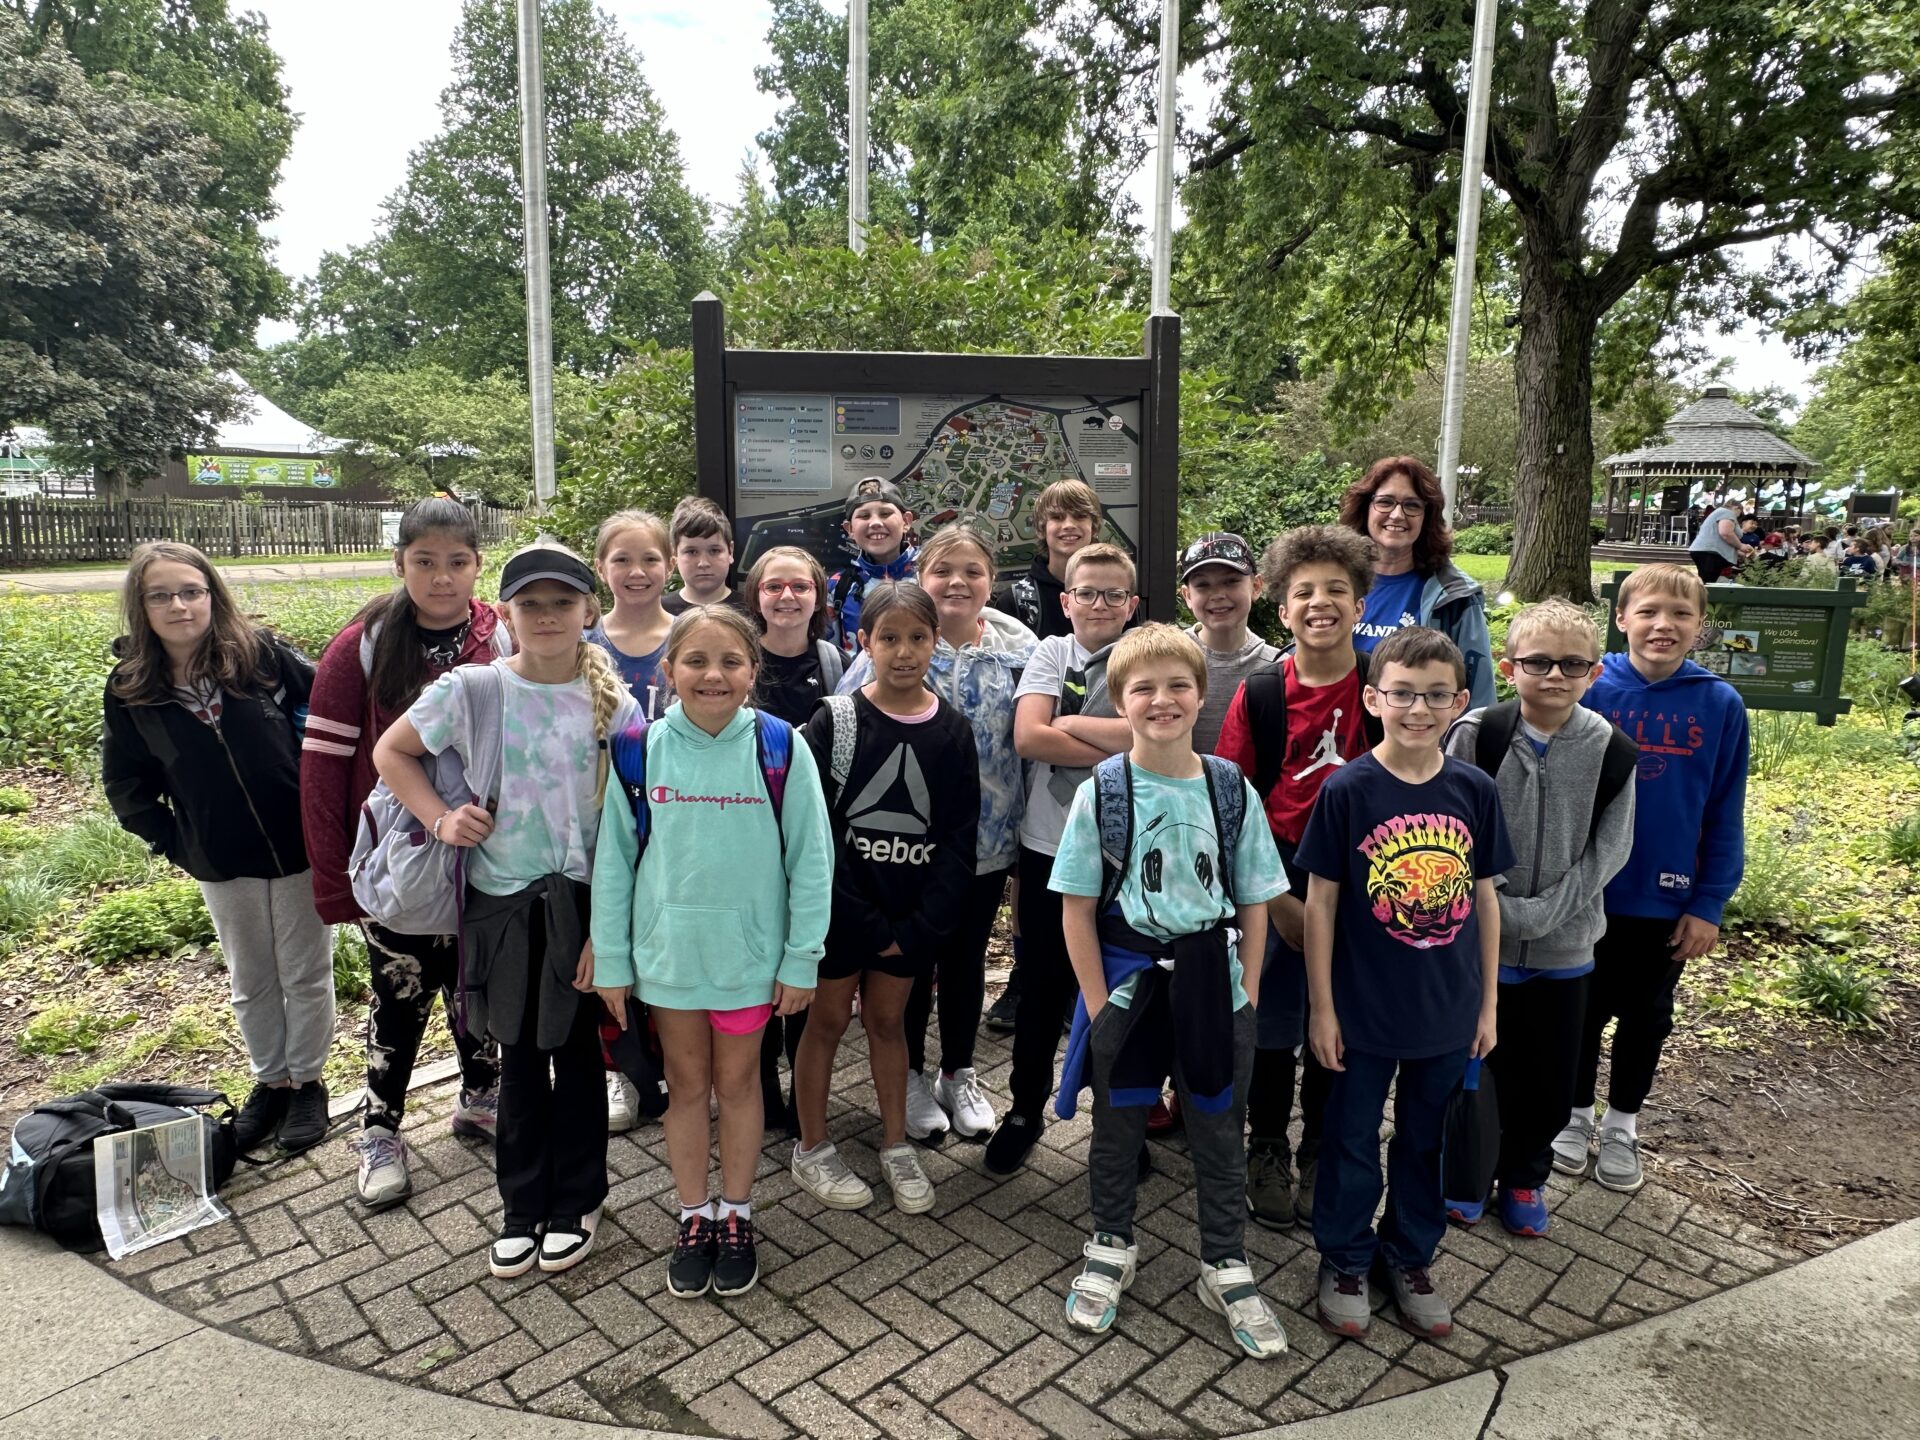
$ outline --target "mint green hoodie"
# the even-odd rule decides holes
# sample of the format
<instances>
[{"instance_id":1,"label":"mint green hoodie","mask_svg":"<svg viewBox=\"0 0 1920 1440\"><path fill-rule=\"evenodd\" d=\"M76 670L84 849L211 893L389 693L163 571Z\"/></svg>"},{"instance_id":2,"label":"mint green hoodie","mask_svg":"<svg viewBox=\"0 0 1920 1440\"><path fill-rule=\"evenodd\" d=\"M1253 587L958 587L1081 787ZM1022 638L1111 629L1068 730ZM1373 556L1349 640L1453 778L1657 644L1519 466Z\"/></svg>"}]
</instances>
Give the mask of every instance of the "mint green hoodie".
<instances>
[{"instance_id":1,"label":"mint green hoodie","mask_svg":"<svg viewBox=\"0 0 1920 1440\"><path fill-rule=\"evenodd\" d=\"M634 986L642 1002L672 1009L733 1009L769 1003L774 982L801 989L814 988L831 912L833 850L828 816L812 751L796 737L786 778L781 825L785 834L785 865L756 751L753 712L744 706L717 738L701 730L676 703L645 734L651 837L636 874L637 840L628 796L617 782L607 786L592 885L591 930L595 953L594 983L600 987Z\"/></svg>"}]
</instances>

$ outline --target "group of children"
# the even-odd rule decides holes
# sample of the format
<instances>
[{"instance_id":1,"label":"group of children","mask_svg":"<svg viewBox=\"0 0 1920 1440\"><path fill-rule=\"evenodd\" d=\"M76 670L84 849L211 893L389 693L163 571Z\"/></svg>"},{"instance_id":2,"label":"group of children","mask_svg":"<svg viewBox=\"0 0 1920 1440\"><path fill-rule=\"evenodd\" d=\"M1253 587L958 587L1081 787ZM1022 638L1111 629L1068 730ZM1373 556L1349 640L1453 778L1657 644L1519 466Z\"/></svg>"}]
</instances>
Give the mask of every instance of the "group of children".
<instances>
[{"instance_id":1,"label":"group of children","mask_svg":"<svg viewBox=\"0 0 1920 1440\"><path fill-rule=\"evenodd\" d=\"M187 547L144 546L127 577L127 655L108 686L107 786L122 821L202 880L226 951L257 1084L242 1111L243 1144L310 1145L332 1004L311 993L329 922L362 922L375 963L359 1191L371 1207L399 1203L411 1189L399 1118L434 995L461 1017L457 1129L493 1139L504 1211L488 1262L496 1276L568 1269L591 1251L606 1195L606 1135L637 1123L640 1096L602 1060L607 1036L656 1046L666 1085L665 1136L682 1218L667 1280L675 1295L742 1294L757 1278L751 1185L768 1125L791 1124L795 1184L833 1209L868 1205L874 1189L835 1147L826 1111L838 1046L858 1005L883 1132L878 1175L907 1214L936 1203L915 1145L947 1129L983 1140L990 1174L1018 1173L1046 1127L1092 1088L1091 1237L1065 1309L1074 1327L1108 1329L1138 1263L1132 1216L1149 1122L1170 1079L1194 1166L1202 1264L1197 1293L1254 1357L1287 1347L1243 1246L1245 1222L1310 1227L1322 1259L1318 1318L1340 1334L1364 1332L1381 1273L1406 1326L1438 1337L1452 1322L1428 1270L1448 1217L1471 1225L1491 1202L1514 1234L1545 1234L1547 1169L1586 1170L1616 1190L1641 1184L1636 1131L1685 960L1707 953L1740 873L1746 715L1732 689L1684 658L1705 617L1705 589L1690 568L1645 566L1619 594L1627 654L1601 660L1597 630L1578 607L1547 601L1514 617L1500 667L1519 699L1470 713L1465 660L1440 633L1407 626L1362 655L1353 631L1374 573L1368 540L1345 527L1302 527L1256 552L1238 535L1203 535L1180 558L1190 629L1139 623L1134 561L1099 535L1099 503L1078 481L1049 486L1034 511L1040 558L1000 610L989 544L962 524L912 544L912 512L877 478L848 497L845 528L860 555L835 577L799 548L766 551L734 592L727 517L706 501L684 501L668 524L633 510L602 523L591 564L552 542L522 549L502 569L498 611L473 597L482 559L470 517L452 501L422 501L402 521L398 589L370 605L326 650L317 671L242 619L214 569ZM358 812L377 777L465 865L461 935L398 936L365 917L346 873ZM1501 1077L1502 1146L1494 1196L1441 1194L1442 1116L1473 1056ZM997 1117L974 1065L988 936L1010 888L1017 952L1010 1107ZM450 805L429 770L451 751L469 770L498 754L495 792ZM1596 1125L1593 1092L1603 1031L1617 1018L1608 1109ZM1278 651L1247 627L1264 589L1293 640ZM1380 1118L1391 1090L1395 1104L1381 1224ZM924 1062L937 985L941 1064ZM200 800L218 754L233 784ZM720 1194L708 1187L717 1112Z\"/></svg>"}]
</instances>

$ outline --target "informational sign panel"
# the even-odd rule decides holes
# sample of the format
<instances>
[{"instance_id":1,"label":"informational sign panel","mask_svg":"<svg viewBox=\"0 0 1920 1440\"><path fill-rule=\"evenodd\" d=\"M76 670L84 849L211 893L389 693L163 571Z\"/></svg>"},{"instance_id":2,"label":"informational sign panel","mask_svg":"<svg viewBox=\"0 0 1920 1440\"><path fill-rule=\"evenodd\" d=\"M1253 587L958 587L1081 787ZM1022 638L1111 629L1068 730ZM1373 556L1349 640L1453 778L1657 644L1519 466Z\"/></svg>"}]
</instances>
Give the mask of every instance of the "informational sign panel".
<instances>
[{"instance_id":1,"label":"informational sign panel","mask_svg":"<svg viewBox=\"0 0 1920 1440\"><path fill-rule=\"evenodd\" d=\"M1707 620L1689 658L1706 670L1724 677L1741 695L1748 708L1809 712L1826 726L1851 709L1851 698L1840 695L1850 615L1867 598L1848 580L1838 590L1807 590L1715 584L1708 587ZM1622 652L1626 644L1613 618L1609 621L1608 651ZM1611 603L1626 572L1617 572L1602 592Z\"/></svg>"},{"instance_id":2,"label":"informational sign panel","mask_svg":"<svg viewBox=\"0 0 1920 1440\"><path fill-rule=\"evenodd\" d=\"M188 455L185 460L189 482L196 486L305 486L323 490L339 486L339 464L334 458L290 459L277 457L205 456Z\"/></svg>"}]
</instances>

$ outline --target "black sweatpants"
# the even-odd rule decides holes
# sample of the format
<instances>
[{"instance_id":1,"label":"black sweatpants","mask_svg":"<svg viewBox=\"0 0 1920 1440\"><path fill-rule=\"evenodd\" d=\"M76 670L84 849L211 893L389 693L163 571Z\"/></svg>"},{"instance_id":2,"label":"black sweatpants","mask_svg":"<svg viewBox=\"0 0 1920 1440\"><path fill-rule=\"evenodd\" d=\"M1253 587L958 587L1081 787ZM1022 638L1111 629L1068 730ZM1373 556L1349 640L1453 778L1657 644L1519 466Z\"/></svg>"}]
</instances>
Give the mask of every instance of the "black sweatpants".
<instances>
[{"instance_id":1,"label":"black sweatpants","mask_svg":"<svg viewBox=\"0 0 1920 1440\"><path fill-rule=\"evenodd\" d=\"M493 1088L501 1078L498 1048L488 1038L464 1035L455 1022L457 949L452 936L403 935L369 922L362 926L369 952L372 998L368 1016L365 1125L399 1130L410 1079L432 1013L435 997L440 997L460 1063L463 1089L472 1093Z\"/></svg>"},{"instance_id":2,"label":"black sweatpants","mask_svg":"<svg viewBox=\"0 0 1920 1440\"><path fill-rule=\"evenodd\" d=\"M1685 962L1673 960L1669 939L1678 922L1671 918L1651 918L1608 914L1606 934L1595 944L1595 969L1591 977L1574 1090L1567 1108L1594 1104L1602 1033L1610 1019L1619 1019L1613 1042L1608 1108L1637 1114L1650 1091L1664 1042L1672 1030L1675 995Z\"/></svg>"},{"instance_id":3,"label":"black sweatpants","mask_svg":"<svg viewBox=\"0 0 1920 1440\"><path fill-rule=\"evenodd\" d=\"M1303 1046L1297 1058L1293 1049L1255 1050L1247 1110L1250 1137L1255 1141L1286 1141L1297 1081L1303 1131L1296 1155L1303 1164L1317 1155L1322 1135L1326 1099L1332 1084L1332 1074L1314 1057L1310 1046Z\"/></svg>"},{"instance_id":4,"label":"black sweatpants","mask_svg":"<svg viewBox=\"0 0 1920 1440\"><path fill-rule=\"evenodd\" d=\"M1573 1102L1591 974L1565 980L1543 975L1519 984L1500 983L1497 1002L1498 1043L1486 1061L1495 1078L1502 1134L1496 1180L1505 1189L1540 1189L1551 1172L1551 1141L1567 1121Z\"/></svg>"},{"instance_id":5,"label":"black sweatpants","mask_svg":"<svg viewBox=\"0 0 1920 1440\"><path fill-rule=\"evenodd\" d=\"M924 1071L926 1035L932 1012L937 977L940 1002L941 1069L947 1073L972 1066L984 999L985 952L1001 903L1008 872L999 870L975 876L968 889L956 925L938 948L933 966L915 979L904 1014L909 1070Z\"/></svg>"},{"instance_id":6,"label":"black sweatpants","mask_svg":"<svg viewBox=\"0 0 1920 1440\"><path fill-rule=\"evenodd\" d=\"M764 1028L760 1059L760 1074L763 1098L770 1104L778 1099L780 1105L769 1109L768 1124L772 1124L777 1113L785 1104L779 1078L778 1061L783 1050L788 1063L789 1081L788 1094L791 1088L791 1077L795 1055L806 1024L807 1010L802 1010L790 1016L771 1015Z\"/></svg>"},{"instance_id":7,"label":"black sweatpants","mask_svg":"<svg viewBox=\"0 0 1920 1440\"><path fill-rule=\"evenodd\" d=\"M496 1176L506 1223L526 1225L589 1214L607 1195L607 1098L598 1028L599 1001L591 993L574 995L575 1013L564 1045L553 1051L541 1050L530 1038L537 1033L542 990L538 978L545 963L545 920L538 901L529 923L529 983L520 1043L501 1043L501 1083L496 1145Z\"/></svg>"},{"instance_id":8,"label":"black sweatpants","mask_svg":"<svg viewBox=\"0 0 1920 1440\"><path fill-rule=\"evenodd\" d=\"M1023 939L1020 990L1016 1009L1011 1078L1012 1112L1041 1123L1048 1098L1057 1087L1056 1059L1065 1020L1079 991L1062 929L1063 897L1048 888L1054 858L1022 845L1018 857L1020 926Z\"/></svg>"}]
</instances>

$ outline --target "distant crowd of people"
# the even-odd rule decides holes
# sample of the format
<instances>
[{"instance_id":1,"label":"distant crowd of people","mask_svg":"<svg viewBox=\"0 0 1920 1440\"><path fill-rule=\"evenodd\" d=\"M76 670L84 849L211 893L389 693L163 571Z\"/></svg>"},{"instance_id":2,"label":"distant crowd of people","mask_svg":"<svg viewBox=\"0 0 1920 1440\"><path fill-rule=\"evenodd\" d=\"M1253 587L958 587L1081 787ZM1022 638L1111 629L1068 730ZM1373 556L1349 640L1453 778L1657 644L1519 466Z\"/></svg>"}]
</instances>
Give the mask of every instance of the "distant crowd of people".
<instances>
[{"instance_id":1,"label":"distant crowd of people","mask_svg":"<svg viewBox=\"0 0 1920 1440\"><path fill-rule=\"evenodd\" d=\"M1888 580L1898 577L1912 584L1916 563L1916 546L1911 532L1896 545L1890 525L1864 526L1854 522L1803 531L1797 524L1770 531L1764 529L1760 515L1723 503L1711 509L1701 522L1688 550L1692 561L1704 582L1714 583L1735 577L1744 567L1754 564L1777 567L1796 557L1830 563L1835 573L1864 580Z\"/></svg>"}]
</instances>

